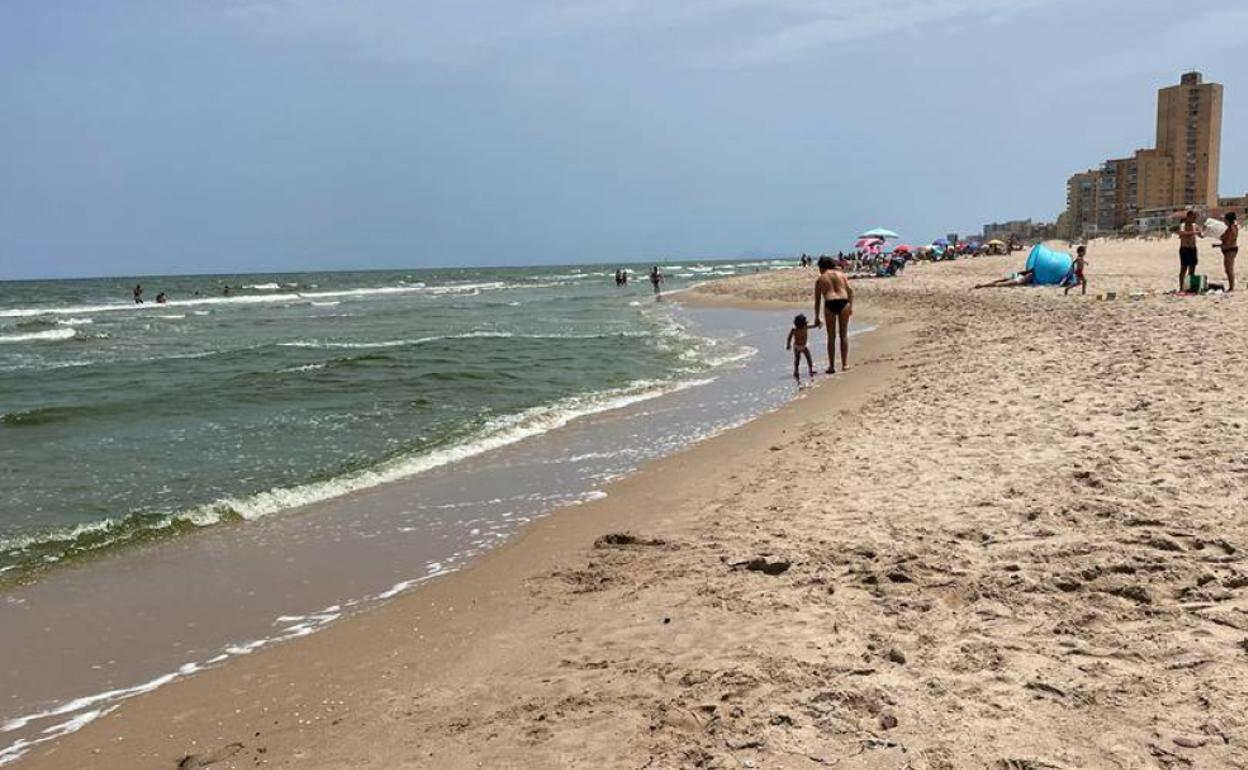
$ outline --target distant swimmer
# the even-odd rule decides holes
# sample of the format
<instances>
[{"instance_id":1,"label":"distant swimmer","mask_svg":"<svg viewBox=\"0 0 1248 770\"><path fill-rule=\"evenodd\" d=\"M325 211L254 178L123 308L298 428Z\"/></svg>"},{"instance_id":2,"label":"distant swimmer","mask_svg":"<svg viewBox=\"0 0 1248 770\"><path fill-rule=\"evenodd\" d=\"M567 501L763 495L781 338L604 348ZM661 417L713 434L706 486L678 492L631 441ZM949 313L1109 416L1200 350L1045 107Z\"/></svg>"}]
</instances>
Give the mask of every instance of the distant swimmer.
<instances>
[{"instance_id":1,"label":"distant swimmer","mask_svg":"<svg viewBox=\"0 0 1248 770\"><path fill-rule=\"evenodd\" d=\"M815 284L814 300L815 328L821 325L821 313L825 316L827 325L829 368L825 371L829 374L835 374L835 354L838 332L840 337L840 350L843 370L847 368L848 346L848 324L853 311L853 292L846 275L837 267L837 263L829 256L821 256L818 262L820 275Z\"/></svg>"},{"instance_id":2,"label":"distant swimmer","mask_svg":"<svg viewBox=\"0 0 1248 770\"><path fill-rule=\"evenodd\" d=\"M224 296L230 296L231 292L231 289L229 285L226 285L223 292Z\"/></svg>"},{"instance_id":3,"label":"distant swimmer","mask_svg":"<svg viewBox=\"0 0 1248 770\"><path fill-rule=\"evenodd\" d=\"M167 303L167 295L163 292L159 292L156 298L156 303L163 304Z\"/></svg>"},{"instance_id":4,"label":"distant swimmer","mask_svg":"<svg viewBox=\"0 0 1248 770\"><path fill-rule=\"evenodd\" d=\"M657 265L652 267L649 274L649 278L652 284L654 293L657 297L660 293L660 284L664 281L664 277Z\"/></svg>"},{"instance_id":5,"label":"distant swimmer","mask_svg":"<svg viewBox=\"0 0 1248 770\"><path fill-rule=\"evenodd\" d=\"M623 271L618 268L615 272L615 283L618 288L624 285L626 280L625 275Z\"/></svg>"},{"instance_id":6,"label":"distant swimmer","mask_svg":"<svg viewBox=\"0 0 1248 770\"><path fill-rule=\"evenodd\" d=\"M810 375L812 381L815 376L815 370L813 366L813 359L808 347L808 332L809 328L807 319L804 314L800 314L795 317L793 326L790 330L786 343L786 350L792 350L794 354L793 374L799 385L801 384L800 369L801 361L804 355Z\"/></svg>"},{"instance_id":7,"label":"distant swimmer","mask_svg":"<svg viewBox=\"0 0 1248 770\"><path fill-rule=\"evenodd\" d=\"M143 292L141 285L136 284L132 291L134 302L137 304L142 304L144 301L142 296Z\"/></svg>"}]
</instances>

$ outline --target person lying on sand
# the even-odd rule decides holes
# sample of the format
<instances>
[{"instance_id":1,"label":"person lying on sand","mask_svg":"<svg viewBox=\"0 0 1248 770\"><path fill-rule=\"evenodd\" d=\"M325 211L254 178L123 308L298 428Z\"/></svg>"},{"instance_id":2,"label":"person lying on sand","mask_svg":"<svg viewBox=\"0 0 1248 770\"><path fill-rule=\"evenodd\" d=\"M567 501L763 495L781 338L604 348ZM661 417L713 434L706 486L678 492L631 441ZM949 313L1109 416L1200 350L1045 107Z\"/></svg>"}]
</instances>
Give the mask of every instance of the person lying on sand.
<instances>
[{"instance_id":1,"label":"person lying on sand","mask_svg":"<svg viewBox=\"0 0 1248 770\"><path fill-rule=\"evenodd\" d=\"M818 264L820 275L815 284L814 300L815 328L821 327L820 313L826 314L827 324L829 368L825 371L829 374L835 374L835 351L838 332L840 336L840 344L842 369L847 368L848 344L848 323L852 314L853 292L846 275L838 269L834 260L826 256L820 258Z\"/></svg>"},{"instance_id":2,"label":"person lying on sand","mask_svg":"<svg viewBox=\"0 0 1248 770\"><path fill-rule=\"evenodd\" d=\"M812 357L808 347L808 322L805 314L800 314L795 317L793 327L790 331L786 343L786 350L792 350L794 354L794 377L800 385L800 364L804 354L811 379L813 380L815 376Z\"/></svg>"},{"instance_id":3,"label":"person lying on sand","mask_svg":"<svg viewBox=\"0 0 1248 770\"><path fill-rule=\"evenodd\" d=\"M974 286L973 289L1023 286L1030 285L1034 279L1034 271L1027 270L1020 273L1014 273L1009 276L990 282Z\"/></svg>"}]
</instances>

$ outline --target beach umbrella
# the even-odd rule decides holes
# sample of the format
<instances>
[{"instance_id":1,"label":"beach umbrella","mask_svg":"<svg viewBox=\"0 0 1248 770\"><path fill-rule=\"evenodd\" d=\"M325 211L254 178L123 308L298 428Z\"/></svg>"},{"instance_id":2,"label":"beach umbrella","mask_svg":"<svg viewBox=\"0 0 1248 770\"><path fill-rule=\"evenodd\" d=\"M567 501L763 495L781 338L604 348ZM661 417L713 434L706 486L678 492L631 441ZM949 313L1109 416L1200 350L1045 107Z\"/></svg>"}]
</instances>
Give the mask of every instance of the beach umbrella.
<instances>
[{"instance_id":1,"label":"beach umbrella","mask_svg":"<svg viewBox=\"0 0 1248 770\"><path fill-rule=\"evenodd\" d=\"M949 245L948 240L941 238L934 241L932 245L935 247L945 247Z\"/></svg>"},{"instance_id":2,"label":"beach umbrella","mask_svg":"<svg viewBox=\"0 0 1248 770\"><path fill-rule=\"evenodd\" d=\"M868 249L872 247L877 247L884 242L883 239L876 237L862 237L857 241L855 243L854 248L859 249Z\"/></svg>"},{"instance_id":3,"label":"beach umbrella","mask_svg":"<svg viewBox=\"0 0 1248 770\"><path fill-rule=\"evenodd\" d=\"M898 252L907 253L913 250L913 248L906 244L900 244L893 247L893 252Z\"/></svg>"},{"instance_id":4,"label":"beach umbrella","mask_svg":"<svg viewBox=\"0 0 1248 770\"><path fill-rule=\"evenodd\" d=\"M900 235L890 230L882 228L877 228L868 231L860 235L860 238L900 239Z\"/></svg>"},{"instance_id":5,"label":"beach umbrella","mask_svg":"<svg viewBox=\"0 0 1248 770\"><path fill-rule=\"evenodd\" d=\"M1005 246L1006 244L1002 241L998 239L994 239L987 242L987 245L992 246Z\"/></svg>"}]
</instances>

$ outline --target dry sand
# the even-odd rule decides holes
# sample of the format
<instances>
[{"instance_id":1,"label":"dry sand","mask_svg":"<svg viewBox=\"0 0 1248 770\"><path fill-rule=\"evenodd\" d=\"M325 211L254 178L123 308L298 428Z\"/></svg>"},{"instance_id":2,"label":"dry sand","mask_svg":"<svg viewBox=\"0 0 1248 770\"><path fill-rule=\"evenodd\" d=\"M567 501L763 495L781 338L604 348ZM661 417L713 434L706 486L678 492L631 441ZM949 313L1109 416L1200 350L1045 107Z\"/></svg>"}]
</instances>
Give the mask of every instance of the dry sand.
<instances>
[{"instance_id":1,"label":"dry sand","mask_svg":"<svg viewBox=\"0 0 1248 770\"><path fill-rule=\"evenodd\" d=\"M851 368L782 410L614 484L606 500L549 517L467 570L315 635L253 656L147 695L18 764L30 768L514 768L1248 768L1248 297L1150 297L1101 302L1046 288L967 291L967 286L1018 268L1017 255L913 267L898 279L857 281L858 310L889 325L851 354ZM1092 291L1165 290L1177 281L1177 242L1093 244L1089 269ZM807 301L814 274L791 271L726 280L704 290L719 297ZM1204 269L1220 280L1210 249L1203 246ZM596 538L627 530L636 542Z\"/></svg>"}]
</instances>

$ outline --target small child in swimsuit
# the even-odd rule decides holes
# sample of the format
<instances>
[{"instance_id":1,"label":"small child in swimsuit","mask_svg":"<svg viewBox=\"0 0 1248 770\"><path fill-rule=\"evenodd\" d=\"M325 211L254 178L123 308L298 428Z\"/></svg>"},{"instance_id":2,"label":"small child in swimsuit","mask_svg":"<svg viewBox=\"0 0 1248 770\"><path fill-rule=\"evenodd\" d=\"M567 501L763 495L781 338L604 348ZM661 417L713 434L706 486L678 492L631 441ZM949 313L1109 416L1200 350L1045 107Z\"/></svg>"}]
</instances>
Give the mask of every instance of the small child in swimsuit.
<instances>
[{"instance_id":1,"label":"small child in swimsuit","mask_svg":"<svg viewBox=\"0 0 1248 770\"><path fill-rule=\"evenodd\" d=\"M1087 263L1086 256L1086 246L1080 245L1077 249L1075 260L1073 262L1071 275L1069 277L1064 291L1064 295L1068 295L1070 290L1077 285L1081 287L1081 293L1086 296L1087 290L1087 282L1084 271Z\"/></svg>"},{"instance_id":2,"label":"small child in swimsuit","mask_svg":"<svg viewBox=\"0 0 1248 770\"><path fill-rule=\"evenodd\" d=\"M812 357L808 347L808 320L804 314L800 314L795 317L793 327L790 331L786 343L786 349L794 351L794 377L800 385L800 362L804 354L811 379L815 377Z\"/></svg>"}]
</instances>

